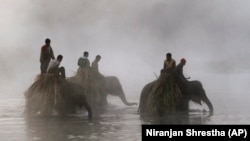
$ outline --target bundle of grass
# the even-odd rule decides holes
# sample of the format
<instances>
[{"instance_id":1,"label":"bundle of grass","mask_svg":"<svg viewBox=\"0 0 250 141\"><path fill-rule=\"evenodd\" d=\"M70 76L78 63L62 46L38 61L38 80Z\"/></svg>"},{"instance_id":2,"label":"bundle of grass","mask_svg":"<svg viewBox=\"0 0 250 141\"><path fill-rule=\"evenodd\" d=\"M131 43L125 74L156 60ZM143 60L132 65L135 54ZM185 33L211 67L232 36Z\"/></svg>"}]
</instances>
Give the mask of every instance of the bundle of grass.
<instances>
[{"instance_id":1,"label":"bundle of grass","mask_svg":"<svg viewBox=\"0 0 250 141\"><path fill-rule=\"evenodd\" d=\"M25 93L26 103L25 112L29 115L35 115L39 114L47 116L48 115L52 115L50 114L57 113L62 115L73 114L77 112L78 111L76 111L78 107L86 107L84 108L88 111L88 115L90 119L92 116L92 111L90 106L85 97L83 88L79 85L72 83L71 83L64 79L55 75L51 74L40 74L42 75L38 75L35 81L28 89Z\"/></svg>"},{"instance_id":2,"label":"bundle of grass","mask_svg":"<svg viewBox=\"0 0 250 141\"><path fill-rule=\"evenodd\" d=\"M52 113L55 105L60 96L58 79L59 78L52 74L40 74L42 75L38 75L35 81L28 89L25 93L26 105L26 110L25 108L26 113L34 115L32 114L35 114L40 113L46 115L48 115Z\"/></svg>"},{"instance_id":3,"label":"bundle of grass","mask_svg":"<svg viewBox=\"0 0 250 141\"><path fill-rule=\"evenodd\" d=\"M173 75L169 73L165 73L167 74L162 74L158 79L149 94L149 97L147 102L146 109L147 113L163 115L164 113L169 112L176 111L176 109L180 102L181 96L181 92Z\"/></svg>"},{"instance_id":4,"label":"bundle of grass","mask_svg":"<svg viewBox=\"0 0 250 141\"><path fill-rule=\"evenodd\" d=\"M81 68L77 71L76 75L67 79L70 82L81 85L83 87L85 95L86 95L87 100L90 104L92 108L96 108L99 103L100 99L102 93L101 93L100 89L103 89L100 84L97 78L96 77L94 72L92 72L91 68Z\"/></svg>"}]
</instances>

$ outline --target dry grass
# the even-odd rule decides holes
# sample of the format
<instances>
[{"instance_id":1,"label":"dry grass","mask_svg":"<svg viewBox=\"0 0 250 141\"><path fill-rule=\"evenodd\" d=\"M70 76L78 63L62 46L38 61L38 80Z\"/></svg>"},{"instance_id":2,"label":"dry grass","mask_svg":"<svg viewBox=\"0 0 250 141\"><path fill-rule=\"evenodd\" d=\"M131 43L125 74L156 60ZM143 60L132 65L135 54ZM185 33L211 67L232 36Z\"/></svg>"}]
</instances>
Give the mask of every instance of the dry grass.
<instances>
[{"instance_id":1,"label":"dry grass","mask_svg":"<svg viewBox=\"0 0 250 141\"><path fill-rule=\"evenodd\" d=\"M79 84L83 87L85 95L86 95L87 100L93 108L97 106L100 101L101 96L103 93L103 89L104 91L103 85L100 84L100 80L98 78L97 74L90 69L92 68L83 68L78 70L75 76L68 78L68 81L71 82L76 83L74 84Z\"/></svg>"},{"instance_id":2,"label":"dry grass","mask_svg":"<svg viewBox=\"0 0 250 141\"><path fill-rule=\"evenodd\" d=\"M160 76L151 92L150 92L146 107L146 111L149 113L156 114L154 113L163 114L166 112L175 111L178 104L179 104L181 97L181 92L173 75L172 75L168 73Z\"/></svg>"},{"instance_id":3,"label":"dry grass","mask_svg":"<svg viewBox=\"0 0 250 141\"><path fill-rule=\"evenodd\" d=\"M26 103L26 112L30 114L35 114L38 112L40 112L44 114L49 114L52 112L57 101L60 97L59 86L58 82L58 78L56 77L52 74L40 74L42 75L38 75L35 81L28 89L25 93Z\"/></svg>"}]
</instances>

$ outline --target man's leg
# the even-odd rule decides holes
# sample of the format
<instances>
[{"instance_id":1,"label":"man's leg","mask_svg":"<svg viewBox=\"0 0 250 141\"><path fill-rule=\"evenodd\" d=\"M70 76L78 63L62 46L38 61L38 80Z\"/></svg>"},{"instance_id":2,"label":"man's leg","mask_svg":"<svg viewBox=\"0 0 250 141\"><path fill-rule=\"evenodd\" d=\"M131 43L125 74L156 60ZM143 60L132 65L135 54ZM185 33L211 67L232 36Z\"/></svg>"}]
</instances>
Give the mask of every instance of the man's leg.
<instances>
[{"instance_id":1,"label":"man's leg","mask_svg":"<svg viewBox=\"0 0 250 141\"><path fill-rule=\"evenodd\" d=\"M59 75L60 73L62 78L66 78L65 72L65 68L64 67L60 67L59 69L58 67Z\"/></svg>"},{"instance_id":2,"label":"man's leg","mask_svg":"<svg viewBox=\"0 0 250 141\"><path fill-rule=\"evenodd\" d=\"M42 62L41 61L41 66L40 67L41 73L46 73L47 72L48 62L44 62L46 61Z\"/></svg>"}]
</instances>

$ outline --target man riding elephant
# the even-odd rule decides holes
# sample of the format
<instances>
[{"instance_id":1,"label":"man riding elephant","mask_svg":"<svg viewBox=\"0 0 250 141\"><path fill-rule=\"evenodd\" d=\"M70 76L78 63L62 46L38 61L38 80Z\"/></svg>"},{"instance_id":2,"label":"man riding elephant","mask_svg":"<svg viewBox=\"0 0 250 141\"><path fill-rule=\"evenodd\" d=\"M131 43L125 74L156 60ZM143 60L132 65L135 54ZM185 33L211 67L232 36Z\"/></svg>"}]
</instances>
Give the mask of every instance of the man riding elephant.
<instances>
[{"instance_id":1,"label":"man riding elephant","mask_svg":"<svg viewBox=\"0 0 250 141\"><path fill-rule=\"evenodd\" d=\"M176 80L173 74L175 67L176 67L174 58L173 60L171 52L166 54L166 59L164 62L164 66L161 72L161 73L160 77L156 80L150 92L149 93L147 101L146 99L145 111L152 114L157 114L161 115L165 113L165 111L175 111L180 103L181 95L182 97L181 92Z\"/></svg>"},{"instance_id":2,"label":"man riding elephant","mask_svg":"<svg viewBox=\"0 0 250 141\"><path fill-rule=\"evenodd\" d=\"M51 60L48 66L47 73L53 74L59 76L60 76L60 77L65 79L66 75L65 77L65 68L63 67L59 67L60 64L63 58L63 57L62 55L58 55L56 60Z\"/></svg>"},{"instance_id":3,"label":"man riding elephant","mask_svg":"<svg viewBox=\"0 0 250 141\"><path fill-rule=\"evenodd\" d=\"M181 59L181 61L179 65L173 70L175 71L170 70L169 72L165 71L166 70L162 71L161 75L158 80L152 82L148 84L142 89L138 111L141 113L149 113L162 115L166 112L173 111L187 111L188 109L188 102L191 100L197 103L201 104L201 101L204 101L208 106L211 114L213 111L213 107L211 103L207 97L205 92L200 82L198 81L189 81L184 77L183 72L183 67L186 63L185 59Z\"/></svg>"},{"instance_id":4,"label":"man riding elephant","mask_svg":"<svg viewBox=\"0 0 250 141\"><path fill-rule=\"evenodd\" d=\"M87 102L88 100L90 104L93 109L97 109L98 108L100 104L101 90L102 89L100 85L96 76L96 74L92 69L90 65L90 62L88 58L89 56L89 52L85 51L82 58L81 56L78 60L77 64L79 67L75 76L68 78L67 80L73 83L81 85L83 88L87 98Z\"/></svg>"},{"instance_id":5,"label":"man riding elephant","mask_svg":"<svg viewBox=\"0 0 250 141\"><path fill-rule=\"evenodd\" d=\"M91 67L95 77L98 81L99 89L101 93L100 104L103 105L107 105L107 95L109 94L114 96L118 96L122 101L124 104L128 106L137 105L137 103L132 103L128 102L125 95L121 84L119 80L116 76L105 76L101 74L99 70L99 66L98 64L101 59L101 56L99 55L98 54L93 62L92 61Z\"/></svg>"},{"instance_id":6,"label":"man riding elephant","mask_svg":"<svg viewBox=\"0 0 250 141\"><path fill-rule=\"evenodd\" d=\"M35 81L28 89L25 93L26 103L26 113L29 115L43 114L44 115L50 115L54 113L54 111L60 114L66 114L70 113L75 112L77 107L81 107L84 106L88 112L90 118L92 118L92 110L87 101L85 97L84 90L80 85L68 82L65 78L65 72L64 67L58 68L64 56L58 55L56 60L51 60L47 69L47 73L39 75Z\"/></svg>"},{"instance_id":7,"label":"man riding elephant","mask_svg":"<svg viewBox=\"0 0 250 141\"><path fill-rule=\"evenodd\" d=\"M53 60L55 59L54 55L53 50L50 44L51 44L51 40L47 38L46 40L45 38L45 46L44 44L41 48L40 57L40 67L41 73L46 73L47 68L51 59Z\"/></svg>"},{"instance_id":8,"label":"man riding elephant","mask_svg":"<svg viewBox=\"0 0 250 141\"><path fill-rule=\"evenodd\" d=\"M176 67L174 71L175 75L175 76L178 80L183 82L187 82L188 81L186 80L191 78L189 77L186 78L183 73L183 67L184 67L186 63L186 59L182 58L180 61L180 62Z\"/></svg>"},{"instance_id":9,"label":"man riding elephant","mask_svg":"<svg viewBox=\"0 0 250 141\"><path fill-rule=\"evenodd\" d=\"M120 97L123 103L129 106L135 105L138 103L132 103L128 102L125 95L121 84L119 80L116 76L105 76L100 73L99 68L99 64L98 64L101 59L101 55L97 55L95 59L91 64L91 67L82 67L84 68L79 67L77 74L75 76L68 78L69 81L85 86L87 90L90 88L94 88L94 90L90 91L90 92L94 93L98 94L98 96L94 102L93 100L93 104L95 105L104 106L108 104L107 101L107 95L109 94L111 95ZM88 68L88 74L86 78L86 75L83 73L81 73L81 69L82 71L86 69ZM87 94L89 91L85 90ZM80 60L80 58L78 62L82 62ZM88 55L84 57L86 58ZM90 95L90 93L86 96ZM80 63L79 63L77 64L82 64ZM88 63L87 63L85 64L90 64ZM91 87L88 86L93 86Z\"/></svg>"}]
</instances>

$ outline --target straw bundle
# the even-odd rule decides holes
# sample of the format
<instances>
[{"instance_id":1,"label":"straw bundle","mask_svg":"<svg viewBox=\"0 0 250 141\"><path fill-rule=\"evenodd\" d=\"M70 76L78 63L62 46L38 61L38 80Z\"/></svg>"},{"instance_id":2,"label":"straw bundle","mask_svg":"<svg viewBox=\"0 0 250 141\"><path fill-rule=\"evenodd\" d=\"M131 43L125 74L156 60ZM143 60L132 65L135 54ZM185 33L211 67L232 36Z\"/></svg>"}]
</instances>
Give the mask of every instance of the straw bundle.
<instances>
[{"instance_id":1,"label":"straw bundle","mask_svg":"<svg viewBox=\"0 0 250 141\"><path fill-rule=\"evenodd\" d=\"M58 81L58 77L52 74L40 74L42 75L38 75L35 81L28 89L25 93L26 103L26 112L29 114L35 114L39 112L40 112L43 114L50 114L53 112L55 104L57 103L57 101L60 97L59 86Z\"/></svg>"},{"instance_id":2,"label":"straw bundle","mask_svg":"<svg viewBox=\"0 0 250 141\"><path fill-rule=\"evenodd\" d=\"M80 68L76 74L76 75L68 79L69 82L72 82L76 84L80 84L83 87L85 95L86 95L87 100L93 108L97 105L100 100L101 94L102 94L101 91L102 89L99 80L95 75L97 75L93 72L92 72L91 68Z\"/></svg>"},{"instance_id":3,"label":"straw bundle","mask_svg":"<svg viewBox=\"0 0 250 141\"><path fill-rule=\"evenodd\" d=\"M147 99L146 111L153 114L157 113L161 115L167 112L175 111L178 104L179 104L181 97L181 92L179 88L173 75L169 73L165 73L167 74L162 74L156 82L156 83L151 91L150 90L148 101Z\"/></svg>"}]
</instances>

